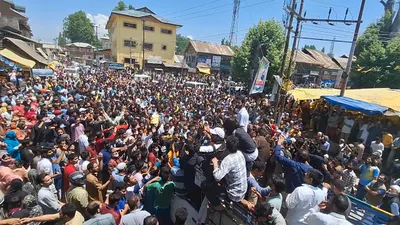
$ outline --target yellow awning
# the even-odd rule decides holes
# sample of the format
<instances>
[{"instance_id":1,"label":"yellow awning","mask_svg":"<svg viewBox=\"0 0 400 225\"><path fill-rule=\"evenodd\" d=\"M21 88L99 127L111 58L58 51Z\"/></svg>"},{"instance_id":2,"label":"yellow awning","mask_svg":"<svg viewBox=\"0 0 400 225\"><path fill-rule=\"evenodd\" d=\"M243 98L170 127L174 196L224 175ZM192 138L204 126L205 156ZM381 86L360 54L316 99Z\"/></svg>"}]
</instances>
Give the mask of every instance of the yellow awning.
<instances>
[{"instance_id":1,"label":"yellow awning","mask_svg":"<svg viewBox=\"0 0 400 225\"><path fill-rule=\"evenodd\" d=\"M365 89L346 89L345 96L351 98L358 100L376 104L390 108L400 113L400 101L397 100L400 99L400 91L394 89L384 88L367 88ZM318 99L322 96L334 96L340 94L340 89L315 89L299 88L292 90L288 91L288 93L293 94L296 100L301 100Z\"/></svg>"},{"instance_id":2,"label":"yellow awning","mask_svg":"<svg viewBox=\"0 0 400 225\"><path fill-rule=\"evenodd\" d=\"M32 68L34 67L36 63L33 61L22 57L16 54L7 48L0 51L0 55L12 61L25 67Z\"/></svg>"},{"instance_id":3,"label":"yellow awning","mask_svg":"<svg viewBox=\"0 0 400 225\"><path fill-rule=\"evenodd\" d=\"M211 69L210 68L198 67L196 68L200 71L199 72L209 75L211 74Z\"/></svg>"}]
</instances>

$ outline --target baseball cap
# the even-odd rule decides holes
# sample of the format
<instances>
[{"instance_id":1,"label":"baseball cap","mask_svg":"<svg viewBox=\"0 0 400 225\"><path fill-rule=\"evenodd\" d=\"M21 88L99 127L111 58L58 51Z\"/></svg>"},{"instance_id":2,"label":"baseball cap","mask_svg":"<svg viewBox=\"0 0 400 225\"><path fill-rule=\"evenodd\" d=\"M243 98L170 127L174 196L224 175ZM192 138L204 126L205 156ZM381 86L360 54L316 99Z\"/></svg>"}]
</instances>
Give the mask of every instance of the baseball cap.
<instances>
[{"instance_id":1,"label":"baseball cap","mask_svg":"<svg viewBox=\"0 0 400 225\"><path fill-rule=\"evenodd\" d=\"M210 129L210 133L214 135L216 135L222 138L225 138L225 132L222 128L216 127L217 128Z\"/></svg>"},{"instance_id":2,"label":"baseball cap","mask_svg":"<svg viewBox=\"0 0 400 225\"><path fill-rule=\"evenodd\" d=\"M119 163L116 168L120 171L126 169L127 166L126 163Z\"/></svg>"}]
</instances>

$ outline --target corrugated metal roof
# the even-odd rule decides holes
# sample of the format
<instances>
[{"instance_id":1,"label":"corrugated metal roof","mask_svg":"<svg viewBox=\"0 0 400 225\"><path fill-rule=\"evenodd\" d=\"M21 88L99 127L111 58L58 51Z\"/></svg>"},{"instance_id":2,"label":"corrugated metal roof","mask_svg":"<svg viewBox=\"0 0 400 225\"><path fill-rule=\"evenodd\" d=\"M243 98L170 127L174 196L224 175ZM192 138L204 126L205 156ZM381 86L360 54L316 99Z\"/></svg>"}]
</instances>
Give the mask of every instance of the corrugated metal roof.
<instances>
[{"instance_id":1,"label":"corrugated metal roof","mask_svg":"<svg viewBox=\"0 0 400 225\"><path fill-rule=\"evenodd\" d=\"M295 54L296 59L296 63L303 63L307 64L318 65L322 66L322 63L319 62L309 55L305 53L302 51L297 50Z\"/></svg>"},{"instance_id":2,"label":"corrugated metal roof","mask_svg":"<svg viewBox=\"0 0 400 225\"><path fill-rule=\"evenodd\" d=\"M322 64L325 69L339 70L341 69L329 56L322 52L317 50L309 49L304 49L304 52L310 54L314 59Z\"/></svg>"},{"instance_id":3,"label":"corrugated metal roof","mask_svg":"<svg viewBox=\"0 0 400 225\"><path fill-rule=\"evenodd\" d=\"M73 42L75 43L70 43L65 46L73 46L81 48L90 48L88 47L92 48L96 48L95 47L87 43L77 42Z\"/></svg>"},{"instance_id":4,"label":"corrugated metal roof","mask_svg":"<svg viewBox=\"0 0 400 225\"><path fill-rule=\"evenodd\" d=\"M174 62L176 63L180 63L184 60L184 56L182 55L175 55L174 58Z\"/></svg>"},{"instance_id":5,"label":"corrugated metal roof","mask_svg":"<svg viewBox=\"0 0 400 225\"><path fill-rule=\"evenodd\" d=\"M214 44L212 43L195 41L191 40L190 43L192 45L196 52L201 53L205 53L217 55L230 56L234 56L234 52L229 46L223 45Z\"/></svg>"},{"instance_id":6,"label":"corrugated metal roof","mask_svg":"<svg viewBox=\"0 0 400 225\"><path fill-rule=\"evenodd\" d=\"M15 45L23 51L33 59L39 63L47 65L47 60L43 58L40 54L36 52L36 50L28 45L28 44L21 40L7 37L6 39L13 43Z\"/></svg>"},{"instance_id":7,"label":"corrugated metal roof","mask_svg":"<svg viewBox=\"0 0 400 225\"><path fill-rule=\"evenodd\" d=\"M139 18L150 16L154 17L156 19L162 23L169 24L181 27L181 26L183 26L178 24L161 17L155 14L150 13L136 10L125 10L121 11L112 11L111 15L112 14L117 14L122 15Z\"/></svg>"},{"instance_id":8,"label":"corrugated metal roof","mask_svg":"<svg viewBox=\"0 0 400 225\"><path fill-rule=\"evenodd\" d=\"M338 63L336 64L339 64L344 70L347 66L348 60L348 58L337 58L339 57L333 59Z\"/></svg>"}]
</instances>

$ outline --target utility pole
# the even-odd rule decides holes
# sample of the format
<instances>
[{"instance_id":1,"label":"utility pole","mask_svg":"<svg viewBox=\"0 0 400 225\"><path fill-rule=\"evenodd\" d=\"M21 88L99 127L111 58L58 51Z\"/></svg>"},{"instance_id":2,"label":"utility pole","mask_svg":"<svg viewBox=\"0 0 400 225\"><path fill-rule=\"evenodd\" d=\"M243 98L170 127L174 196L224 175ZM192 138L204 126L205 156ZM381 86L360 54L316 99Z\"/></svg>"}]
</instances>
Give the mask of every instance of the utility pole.
<instances>
[{"instance_id":1,"label":"utility pole","mask_svg":"<svg viewBox=\"0 0 400 225\"><path fill-rule=\"evenodd\" d=\"M294 17L294 13L296 6L296 0L292 0L292 3L290 13L289 11L290 15L289 21L287 25L287 29L286 40L284 48L283 56L281 64L280 72L280 76L283 80L284 75L284 71L286 58L289 46L291 32L292 30L292 25ZM279 103L281 100L281 85L278 85L277 96L275 100L275 108L274 117L279 124L279 114L277 108L278 110Z\"/></svg>"},{"instance_id":2,"label":"utility pole","mask_svg":"<svg viewBox=\"0 0 400 225\"><path fill-rule=\"evenodd\" d=\"M362 20L362 17L365 5L366 0L362 0L358 17L357 23L356 25L352 43L349 56L348 61L345 72L343 75L343 83L341 89L340 96L344 96L345 90L347 85L348 79L350 72L352 64L353 58L359 31Z\"/></svg>"},{"instance_id":3,"label":"utility pole","mask_svg":"<svg viewBox=\"0 0 400 225\"><path fill-rule=\"evenodd\" d=\"M301 23L301 21L297 19L295 33L294 40L293 38L292 48L289 61L287 72L287 75L290 76L292 65L298 42L297 41L299 35ZM301 0L299 11L299 15L301 15L303 10L304 4L304 0Z\"/></svg>"},{"instance_id":4,"label":"utility pole","mask_svg":"<svg viewBox=\"0 0 400 225\"><path fill-rule=\"evenodd\" d=\"M144 72L145 64L145 45L144 47L145 43L145 21L143 18L142 23L143 30L142 33L142 72Z\"/></svg>"},{"instance_id":5,"label":"utility pole","mask_svg":"<svg viewBox=\"0 0 400 225\"><path fill-rule=\"evenodd\" d=\"M130 38L130 44L129 42L130 52L130 68L132 68L132 46L133 42L132 44L132 38Z\"/></svg>"}]
</instances>

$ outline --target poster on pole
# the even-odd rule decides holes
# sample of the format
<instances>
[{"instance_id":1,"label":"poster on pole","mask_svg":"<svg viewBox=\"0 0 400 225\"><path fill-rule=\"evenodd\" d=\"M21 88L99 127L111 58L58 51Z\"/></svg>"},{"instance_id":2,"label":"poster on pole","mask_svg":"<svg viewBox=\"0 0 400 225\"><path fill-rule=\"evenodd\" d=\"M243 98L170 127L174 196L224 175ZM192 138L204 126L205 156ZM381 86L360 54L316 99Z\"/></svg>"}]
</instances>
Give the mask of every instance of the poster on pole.
<instances>
[{"instance_id":1,"label":"poster on pole","mask_svg":"<svg viewBox=\"0 0 400 225\"><path fill-rule=\"evenodd\" d=\"M267 78L269 68L269 64L270 64L267 58L264 57L260 60L258 69L253 81L252 86L249 93L250 95L253 94L262 93L264 89Z\"/></svg>"}]
</instances>

